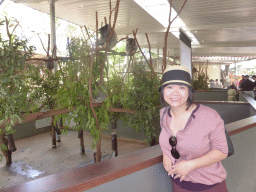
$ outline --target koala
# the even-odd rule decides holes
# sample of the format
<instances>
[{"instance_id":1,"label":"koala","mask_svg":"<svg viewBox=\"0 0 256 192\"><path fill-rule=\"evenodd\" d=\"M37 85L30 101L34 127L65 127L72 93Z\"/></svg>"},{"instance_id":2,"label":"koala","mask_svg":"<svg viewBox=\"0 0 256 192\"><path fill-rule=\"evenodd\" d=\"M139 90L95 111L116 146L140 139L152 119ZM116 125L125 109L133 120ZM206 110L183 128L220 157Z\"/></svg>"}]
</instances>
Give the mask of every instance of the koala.
<instances>
[{"instance_id":1,"label":"koala","mask_svg":"<svg viewBox=\"0 0 256 192\"><path fill-rule=\"evenodd\" d=\"M108 36L111 31L111 27L107 24L99 29L100 37L99 42L98 40L99 46L103 46L102 47L106 45L107 40ZM115 31L113 31L109 41L109 46L108 44L109 49L113 49L111 48L115 47L116 44L118 40Z\"/></svg>"},{"instance_id":2,"label":"koala","mask_svg":"<svg viewBox=\"0 0 256 192\"><path fill-rule=\"evenodd\" d=\"M126 41L126 54L129 56L133 56L136 52L138 48L138 44L137 46L135 39L131 38L128 38Z\"/></svg>"}]
</instances>

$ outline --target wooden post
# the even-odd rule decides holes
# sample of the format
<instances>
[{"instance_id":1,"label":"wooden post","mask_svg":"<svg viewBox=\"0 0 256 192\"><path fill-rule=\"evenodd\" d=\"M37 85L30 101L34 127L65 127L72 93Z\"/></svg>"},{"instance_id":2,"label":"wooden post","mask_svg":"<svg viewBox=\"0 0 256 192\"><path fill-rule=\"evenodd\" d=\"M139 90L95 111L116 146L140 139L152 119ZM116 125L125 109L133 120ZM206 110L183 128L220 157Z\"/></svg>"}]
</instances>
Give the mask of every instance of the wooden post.
<instances>
[{"instance_id":1,"label":"wooden post","mask_svg":"<svg viewBox=\"0 0 256 192\"><path fill-rule=\"evenodd\" d=\"M118 152L117 141L117 136L115 131L117 126L117 125L116 121L115 123L112 123L112 128L113 132L111 134L112 148L112 153L113 157L114 157L118 156Z\"/></svg>"},{"instance_id":2,"label":"wooden post","mask_svg":"<svg viewBox=\"0 0 256 192\"><path fill-rule=\"evenodd\" d=\"M112 151L113 157L114 157L118 156L117 143L117 136L115 132L113 132L111 133L112 143Z\"/></svg>"},{"instance_id":3,"label":"wooden post","mask_svg":"<svg viewBox=\"0 0 256 192\"><path fill-rule=\"evenodd\" d=\"M57 147L56 142L56 133L54 123L54 116L52 116L51 127L52 125L52 148L56 148Z\"/></svg>"},{"instance_id":4,"label":"wooden post","mask_svg":"<svg viewBox=\"0 0 256 192\"><path fill-rule=\"evenodd\" d=\"M15 145L14 138L13 140L13 136L14 135L10 134L8 136L7 134L8 142L8 149L10 149L10 151L15 152L17 149Z\"/></svg>"},{"instance_id":5,"label":"wooden post","mask_svg":"<svg viewBox=\"0 0 256 192\"><path fill-rule=\"evenodd\" d=\"M78 138L80 139L81 153L81 154L85 154L85 147L84 143L83 130L79 130L78 133Z\"/></svg>"},{"instance_id":6,"label":"wooden post","mask_svg":"<svg viewBox=\"0 0 256 192\"><path fill-rule=\"evenodd\" d=\"M61 132L57 123L54 127L55 129L56 134L57 132L56 136L57 138L57 142L61 142Z\"/></svg>"},{"instance_id":7,"label":"wooden post","mask_svg":"<svg viewBox=\"0 0 256 192\"><path fill-rule=\"evenodd\" d=\"M4 153L3 154L6 158L6 165L9 166L12 164L12 155L11 157L12 153L8 148L8 139L7 139L4 137L6 136L4 132L1 136L1 142L0 140L1 144L4 144L7 148L7 150L2 152Z\"/></svg>"}]
</instances>

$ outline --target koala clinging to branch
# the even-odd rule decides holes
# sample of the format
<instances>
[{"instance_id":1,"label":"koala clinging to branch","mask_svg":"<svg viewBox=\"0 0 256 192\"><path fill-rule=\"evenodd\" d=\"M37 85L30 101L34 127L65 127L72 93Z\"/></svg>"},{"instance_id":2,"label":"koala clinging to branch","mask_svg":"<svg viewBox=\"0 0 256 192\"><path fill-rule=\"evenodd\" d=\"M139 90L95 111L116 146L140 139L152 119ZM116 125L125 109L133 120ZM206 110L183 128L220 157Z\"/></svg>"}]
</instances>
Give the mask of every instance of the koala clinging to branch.
<instances>
[{"instance_id":1,"label":"koala clinging to branch","mask_svg":"<svg viewBox=\"0 0 256 192\"><path fill-rule=\"evenodd\" d=\"M106 25L102 27L99 29L100 37L99 42L98 40L99 46L105 47L106 45L107 40L108 36L111 32L111 28L107 23ZM116 46L116 44L118 40L115 31L113 31L110 38L108 46L110 50L111 49Z\"/></svg>"},{"instance_id":2,"label":"koala clinging to branch","mask_svg":"<svg viewBox=\"0 0 256 192\"><path fill-rule=\"evenodd\" d=\"M129 56L133 56L136 52L138 48L138 44L137 46L135 39L131 38L128 38L126 41L126 54Z\"/></svg>"}]
</instances>

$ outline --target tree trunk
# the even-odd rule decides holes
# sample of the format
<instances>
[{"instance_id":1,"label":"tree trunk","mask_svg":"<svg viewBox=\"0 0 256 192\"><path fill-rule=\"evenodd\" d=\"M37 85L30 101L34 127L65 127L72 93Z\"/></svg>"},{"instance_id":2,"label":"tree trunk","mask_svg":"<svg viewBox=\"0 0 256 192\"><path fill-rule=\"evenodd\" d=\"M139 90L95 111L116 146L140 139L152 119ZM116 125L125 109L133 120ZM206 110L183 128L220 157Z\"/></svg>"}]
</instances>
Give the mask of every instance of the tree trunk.
<instances>
[{"instance_id":1,"label":"tree trunk","mask_svg":"<svg viewBox=\"0 0 256 192\"><path fill-rule=\"evenodd\" d=\"M101 148L102 134L102 130L100 130L99 140L96 145L96 151L97 149L96 154L96 162L100 162L101 160L101 153L102 155Z\"/></svg>"}]
</instances>

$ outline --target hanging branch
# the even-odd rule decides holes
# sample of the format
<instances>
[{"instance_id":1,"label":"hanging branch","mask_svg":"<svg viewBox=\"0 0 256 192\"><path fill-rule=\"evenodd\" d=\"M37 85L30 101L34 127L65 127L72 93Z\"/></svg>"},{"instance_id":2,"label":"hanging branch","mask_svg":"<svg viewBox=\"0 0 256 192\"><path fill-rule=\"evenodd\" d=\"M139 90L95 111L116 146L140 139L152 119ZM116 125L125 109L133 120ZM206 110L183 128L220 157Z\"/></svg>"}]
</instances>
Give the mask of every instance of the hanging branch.
<instances>
[{"instance_id":1,"label":"hanging branch","mask_svg":"<svg viewBox=\"0 0 256 192\"><path fill-rule=\"evenodd\" d=\"M104 17L105 25L107 24L107 20L106 17Z\"/></svg>"},{"instance_id":2,"label":"hanging branch","mask_svg":"<svg viewBox=\"0 0 256 192\"><path fill-rule=\"evenodd\" d=\"M90 106L92 110L93 114L94 117L96 121L96 125L99 130L99 122L95 112L93 104L92 89L92 72L94 59L94 55L92 52L91 56L90 67L90 71L89 86L90 102Z\"/></svg>"},{"instance_id":3,"label":"hanging branch","mask_svg":"<svg viewBox=\"0 0 256 192\"><path fill-rule=\"evenodd\" d=\"M9 30L9 22L6 16L5 17L6 25L7 33L9 40L9 45L11 42L11 36L12 36Z\"/></svg>"},{"instance_id":4,"label":"hanging branch","mask_svg":"<svg viewBox=\"0 0 256 192\"><path fill-rule=\"evenodd\" d=\"M98 34L98 13L96 10L96 60L100 67L101 68L102 68L102 64L100 63L99 50ZM103 73L101 73L100 76L100 84L102 80L103 82Z\"/></svg>"},{"instance_id":5,"label":"hanging branch","mask_svg":"<svg viewBox=\"0 0 256 192\"><path fill-rule=\"evenodd\" d=\"M149 34L145 33L149 47L150 63L149 61L150 65L150 67L153 75L154 71L154 70L152 62L151 50L151 46L149 40L148 35Z\"/></svg>"},{"instance_id":6,"label":"hanging branch","mask_svg":"<svg viewBox=\"0 0 256 192\"><path fill-rule=\"evenodd\" d=\"M110 17L109 15L110 21L111 19L112 11L115 10L114 20L113 27L111 27L111 22L109 24L110 32L107 37L107 40L105 48L105 52L103 64L101 66L101 76L100 81L101 79L101 85L103 85L103 73L105 62L107 58L108 49L109 45L110 39L111 38L115 28L117 18L119 9L119 6L120 0L117 0L115 8L110 12ZM111 0L110 1L110 11L111 9Z\"/></svg>"},{"instance_id":7,"label":"hanging branch","mask_svg":"<svg viewBox=\"0 0 256 192\"><path fill-rule=\"evenodd\" d=\"M84 27L86 31L89 41L90 39L91 45L93 45L91 38L91 37L87 28L85 24Z\"/></svg>"},{"instance_id":8,"label":"hanging branch","mask_svg":"<svg viewBox=\"0 0 256 192\"><path fill-rule=\"evenodd\" d=\"M11 38L15 30L19 24L19 23L18 21L14 28L12 32L10 34L9 27L9 22L6 16L5 15L5 19L6 25L7 33L9 40L9 45L11 42Z\"/></svg>"},{"instance_id":9,"label":"hanging branch","mask_svg":"<svg viewBox=\"0 0 256 192\"><path fill-rule=\"evenodd\" d=\"M92 77L93 79L92 75L94 74L92 74L94 58L94 54L93 53L91 54L90 69L89 67L90 73L89 82L89 86L90 104L91 110L92 108L93 115L96 121L96 126L99 131L100 131L99 140L96 145L97 150L96 155L96 162L102 161L101 160L101 136L102 130L100 128L99 121L97 117L96 113L94 109L93 103L92 90Z\"/></svg>"},{"instance_id":10,"label":"hanging branch","mask_svg":"<svg viewBox=\"0 0 256 192\"><path fill-rule=\"evenodd\" d=\"M46 54L47 52L47 56L49 56L50 48L50 34L48 34L48 46ZM40 40L41 40L41 39L40 38ZM42 44L43 46L43 43Z\"/></svg>"},{"instance_id":11,"label":"hanging branch","mask_svg":"<svg viewBox=\"0 0 256 192\"><path fill-rule=\"evenodd\" d=\"M121 41L129 38L128 37L127 35L126 37L122 38L117 41L117 44Z\"/></svg>"},{"instance_id":12,"label":"hanging branch","mask_svg":"<svg viewBox=\"0 0 256 192\"><path fill-rule=\"evenodd\" d=\"M115 28L116 22L119 10L119 8L120 0L117 0L115 8L114 22L112 29L113 31Z\"/></svg>"},{"instance_id":13,"label":"hanging branch","mask_svg":"<svg viewBox=\"0 0 256 192\"><path fill-rule=\"evenodd\" d=\"M136 37L136 35L138 30L137 28L135 32L133 29L133 35L136 42L138 46L140 51L148 65L149 67L150 65L147 59L142 51L141 47L140 46Z\"/></svg>"},{"instance_id":14,"label":"hanging branch","mask_svg":"<svg viewBox=\"0 0 256 192\"><path fill-rule=\"evenodd\" d=\"M170 27L172 23L180 14L184 7L187 2L187 0L185 0L181 8L175 17L171 20L171 12L172 4L172 0L170 0L170 5L169 20L168 19L169 23L165 34L164 46L163 51L163 60L162 73L166 68L166 62L167 46L168 35L169 33Z\"/></svg>"},{"instance_id":15,"label":"hanging branch","mask_svg":"<svg viewBox=\"0 0 256 192\"><path fill-rule=\"evenodd\" d=\"M109 2L110 13L109 18L109 26L111 26L111 17L113 10L111 10L111 0Z\"/></svg>"}]
</instances>

